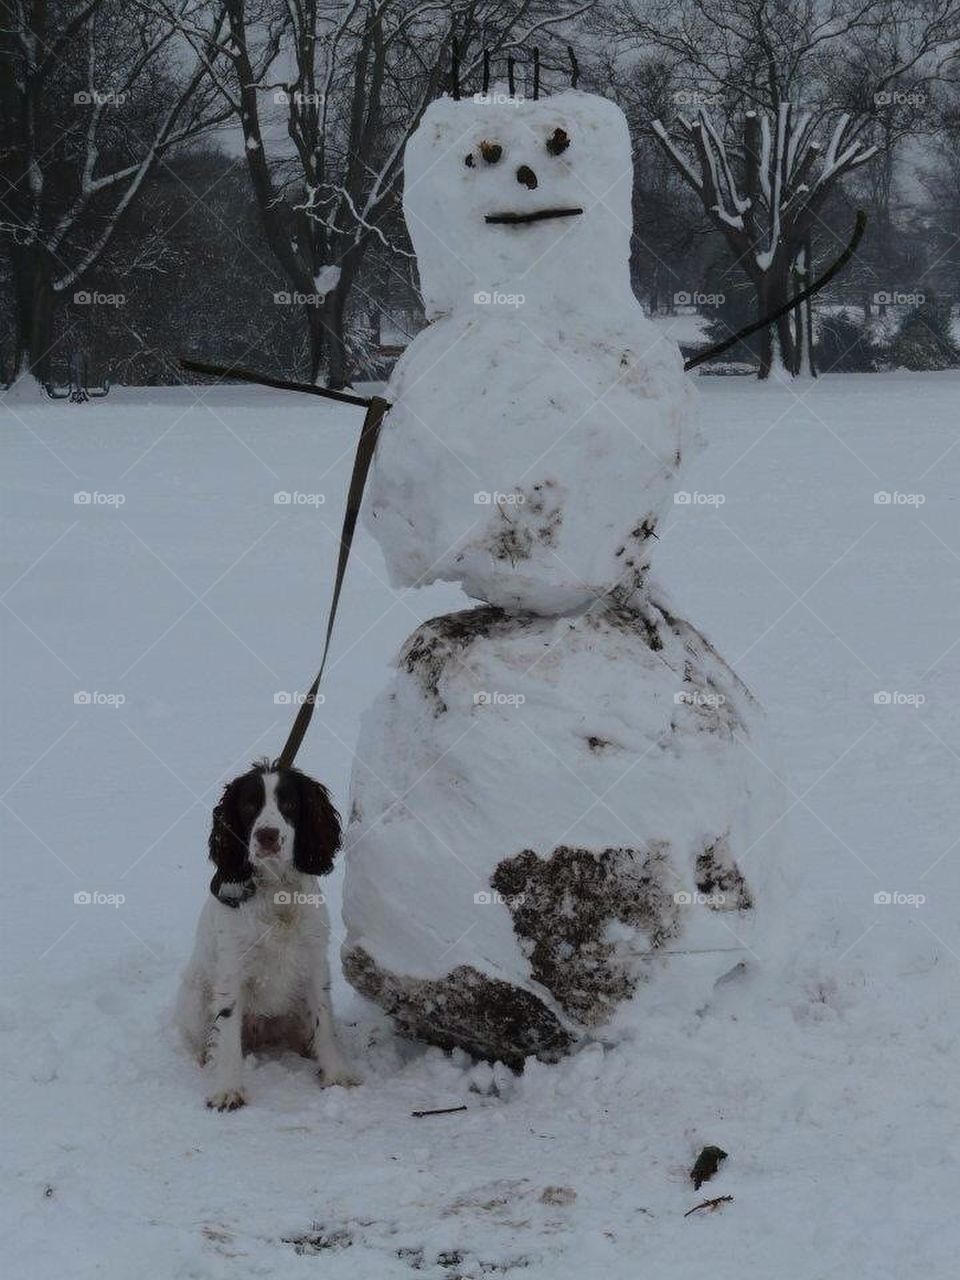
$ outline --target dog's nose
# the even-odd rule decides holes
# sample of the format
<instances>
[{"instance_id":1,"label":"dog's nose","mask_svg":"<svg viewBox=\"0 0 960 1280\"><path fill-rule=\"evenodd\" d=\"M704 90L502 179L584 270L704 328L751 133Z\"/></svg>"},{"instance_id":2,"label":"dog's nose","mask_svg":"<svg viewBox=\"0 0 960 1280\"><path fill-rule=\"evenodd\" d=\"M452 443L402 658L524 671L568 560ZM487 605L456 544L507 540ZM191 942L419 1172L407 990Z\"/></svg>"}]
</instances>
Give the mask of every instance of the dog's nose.
<instances>
[{"instance_id":1,"label":"dog's nose","mask_svg":"<svg viewBox=\"0 0 960 1280\"><path fill-rule=\"evenodd\" d=\"M265 851L276 851L279 845L280 833L278 828L272 827L262 827L257 829L256 836L259 845Z\"/></svg>"},{"instance_id":2,"label":"dog's nose","mask_svg":"<svg viewBox=\"0 0 960 1280\"><path fill-rule=\"evenodd\" d=\"M535 173L528 165L521 165L516 172L516 178L518 182L531 190L536 189L538 185L538 181Z\"/></svg>"}]
</instances>

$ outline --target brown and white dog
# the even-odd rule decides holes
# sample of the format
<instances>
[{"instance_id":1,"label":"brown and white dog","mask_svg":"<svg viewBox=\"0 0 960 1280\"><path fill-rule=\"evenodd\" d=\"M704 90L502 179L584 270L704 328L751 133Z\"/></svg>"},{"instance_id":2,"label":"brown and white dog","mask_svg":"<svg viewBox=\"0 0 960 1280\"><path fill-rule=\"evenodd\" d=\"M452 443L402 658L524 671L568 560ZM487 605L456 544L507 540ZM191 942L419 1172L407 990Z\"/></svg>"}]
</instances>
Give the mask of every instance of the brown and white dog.
<instances>
[{"instance_id":1,"label":"brown and white dog","mask_svg":"<svg viewBox=\"0 0 960 1280\"><path fill-rule=\"evenodd\" d=\"M243 1077L243 1052L268 1047L293 1050L316 1060L322 1085L357 1084L337 1045L331 1010L328 958L329 916L315 877L330 872L341 838L340 819L324 786L294 768L277 768L265 760L228 784L214 812L208 850L216 869L198 924L193 954L182 980L175 1013L181 1033L211 1077L207 1106L231 1111L245 1104Z\"/></svg>"}]
</instances>

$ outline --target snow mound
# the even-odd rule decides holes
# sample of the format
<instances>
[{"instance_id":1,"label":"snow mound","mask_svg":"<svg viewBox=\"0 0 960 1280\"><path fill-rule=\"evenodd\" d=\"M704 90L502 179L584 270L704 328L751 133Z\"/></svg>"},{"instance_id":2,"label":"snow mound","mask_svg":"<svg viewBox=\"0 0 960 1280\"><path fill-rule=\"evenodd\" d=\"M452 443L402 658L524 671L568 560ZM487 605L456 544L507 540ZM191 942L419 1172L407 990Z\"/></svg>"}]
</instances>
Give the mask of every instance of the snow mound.
<instances>
[{"instance_id":1,"label":"snow mound","mask_svg":"<svg viewBox=\"0 0 960 1280\"><path fill-rule=\"evenodd\" d=\"M393 684L364 719L357 753L347 845L345 973L358 989L390 1011L404 1033L515 1064L531 1053L551 1061L590 1031L609 1033L658 1007L695 1009L708 998L716 980L747 959L768 876L751 853L765 826L764 781L745 742L758 717L749 694L697 631L661 606L639 596L574 618L550 619L481 608L436 619L417 630L404 648ZM764 928L773 922L764 901Z\"/></svg>"}]
</instances>

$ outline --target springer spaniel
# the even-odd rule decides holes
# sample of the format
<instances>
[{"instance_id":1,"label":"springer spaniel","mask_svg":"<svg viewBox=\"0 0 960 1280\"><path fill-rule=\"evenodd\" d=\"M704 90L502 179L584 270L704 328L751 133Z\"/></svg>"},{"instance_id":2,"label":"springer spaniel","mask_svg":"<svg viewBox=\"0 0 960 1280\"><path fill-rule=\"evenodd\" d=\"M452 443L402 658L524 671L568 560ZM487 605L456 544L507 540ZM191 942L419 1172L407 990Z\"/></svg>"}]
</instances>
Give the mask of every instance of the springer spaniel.
<instances>
[{"instance_id":1,"label":"springer spaniel","mask_svg":"<svg viewBox=\"0 0 960 1280\"><path fill-rule=\"evenodd\" d=\"M342 1056L336 1040L330 1004L327 950L330 920L315 877L330 872L341 838L340 819L324 787L295 768L278 769L265 760L227 785L214 812L208 850L216 869L198 924L193 954L182 980L177 1005L177 1021L183 1037L212 1077L207 1106L232 1111L245 1104L242 1074L244 1052L269 1046L300 1052L318 1062L322 1085L349 1085L359 1083Z\"/></svg>"}]
</instances>

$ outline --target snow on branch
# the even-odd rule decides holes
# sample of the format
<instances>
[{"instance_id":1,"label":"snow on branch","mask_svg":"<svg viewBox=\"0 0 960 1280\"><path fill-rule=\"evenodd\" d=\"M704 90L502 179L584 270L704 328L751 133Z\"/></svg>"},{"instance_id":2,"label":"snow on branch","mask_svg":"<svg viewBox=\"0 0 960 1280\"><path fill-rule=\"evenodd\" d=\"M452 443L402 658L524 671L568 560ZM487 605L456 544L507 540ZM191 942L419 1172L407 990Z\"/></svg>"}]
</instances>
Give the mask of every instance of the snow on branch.
<instances>
[{"instance_id":1,"label":"snow on branch","mask_svg":"<svg viewBox=\"0 0 960 1280\"><path fill-rule=\"evenodd\" d=\"M673 141L661 121L658 119L653 121L651 126L656 136L688 182L698 191L702 191L702 182L698 178L694 169L678 146Z\"/></svg>"},{"instance_id":2,"label":"snow on branch","mask_svg":"<svg viewBox=\"0 0 960 1280\"><path fill-rule=\"evenodd\" d=\"M817 210L841 176L872 158L878 150L860 137L865 124L844 113L836 120L825 148L817 139L818 124L813 114L784 101L778 104L775 114L751 111L744 116L741 142L732 147L711 113L701 108L695 121L679 118L673 136L659 119L652 123L653 133L684 181L699 195L705 213L726 238L739 259L748 256L758 277L771 270L785 272L798 258Z\"/></svg>"}]
</instances>

